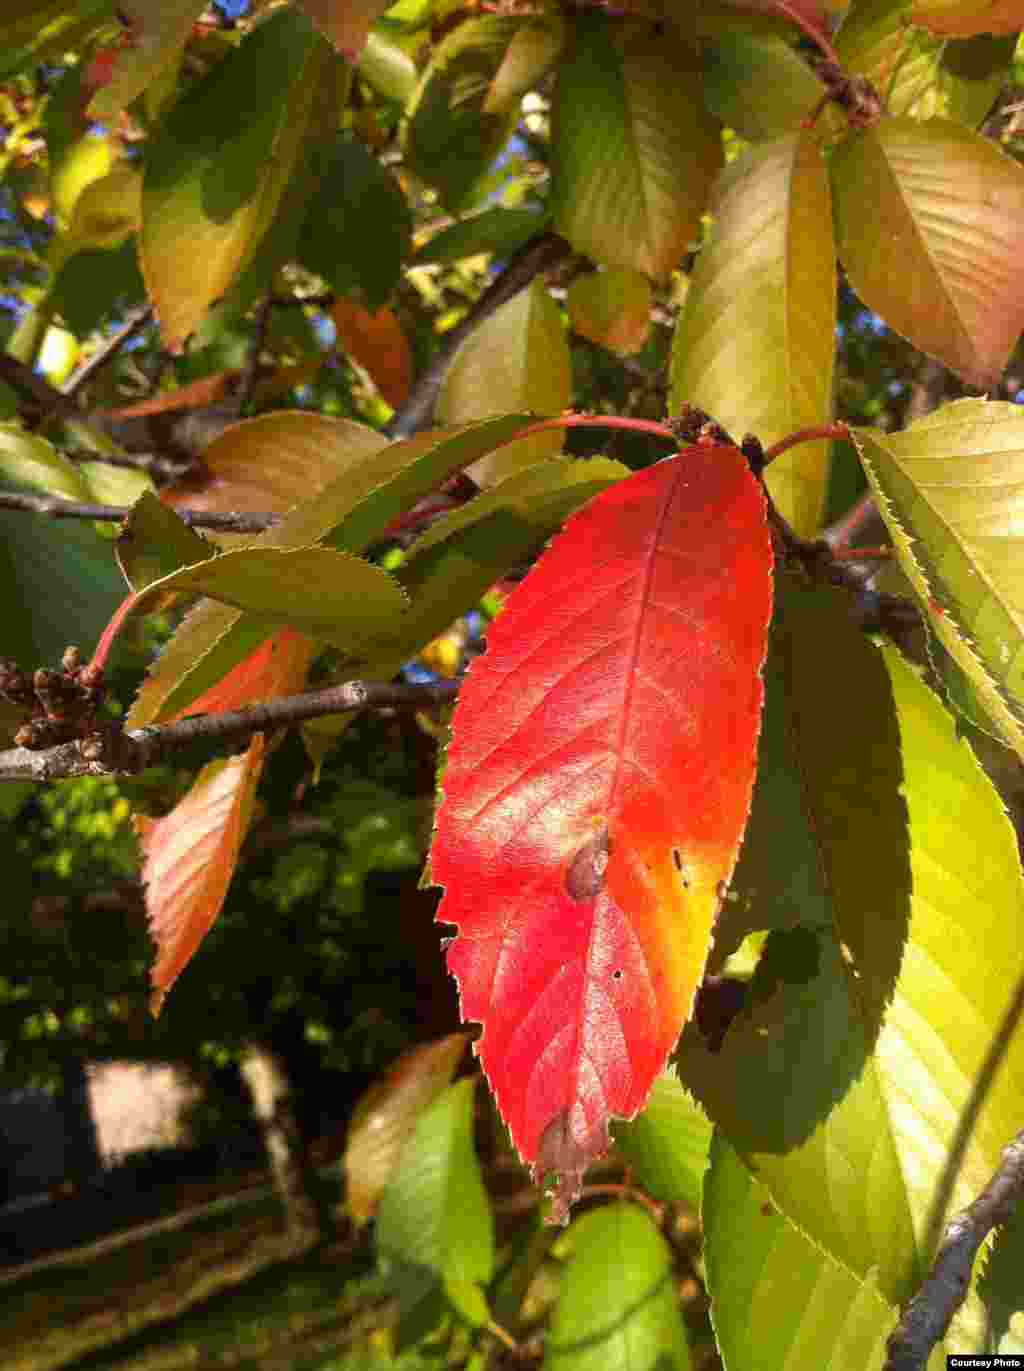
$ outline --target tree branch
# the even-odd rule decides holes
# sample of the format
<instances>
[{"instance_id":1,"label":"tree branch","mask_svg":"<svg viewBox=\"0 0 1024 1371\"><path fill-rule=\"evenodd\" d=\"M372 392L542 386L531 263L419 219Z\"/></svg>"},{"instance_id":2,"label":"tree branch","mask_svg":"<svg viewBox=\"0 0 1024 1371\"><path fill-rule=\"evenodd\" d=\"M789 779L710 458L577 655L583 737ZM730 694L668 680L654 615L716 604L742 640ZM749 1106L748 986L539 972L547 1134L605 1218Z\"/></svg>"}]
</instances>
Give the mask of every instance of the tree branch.
<instances>
[{"instance_id":1,"label":"tree branch","mask_svg":"<svg viewBox=\"0 0 1024 1371\"><path fill-rule=\"evenodd\" d=\"M888 1340L884 1371L923 1371L932 1349L946 1333L953 1316L967 1295L972 1267L981 1244L993 1229L1006 1223L1024 1197L1024 1134L1022 1130L1004 1150L999 1168L976 1200L950 1221L945 1230L929 1275L905 1309L896 1328Z\"/></svg>"},{"instance_id":2,"label":"tree branch","mask_svg":"<svg viewBox=\"0 0 1024 1371\"><path fill-rule=\"evenodd\" d=\"M501 307L532 282L535 277L569 255L572 249L566 241L554 233L546 232L531 239L510 258L507 264L474 304L460 324L450 332L430 366L418 378L406 402L396 413L385 431L393 439L410 437L428 426L432 419L434 407L446 373L457 351L466 338Z\"/></svg>"},{"instance_id":3,"label":"tree branch","mask_svg":"<svg viewBox=\"0 0 1024 1371\"><path fill-rule=\"evenodd\" d=\"M137 306L128 313L122 326L102 342L83 365L77 369L60 390L65 397L74 397L89 380L113 359L123 346L140 332L152 320L152 308L148 302Z\"/></svg>"},{"instance_id":4,"label":"tree branch","mask_svg":"<svg viewBox=\"0 0 1024 1371\"><path fill-rule=\"evenodd\" d=\"M38 751L18 747L0 753L0 781L29 781L48 782L86 775L135 774L159 762L175 750L201 740L244 742L254 733L272 730L331 714L382 708L424 708L448 703L458 692L458 682L443 682L433 685L409 685L357 680L299 695L281 698L243 710L207 715L199 715L162 727L154 726L126 731L118 724L109 724L86 737Z\"/></svg>"},{"instance_id":5,"label":"tree branch","mask_svg":"<svg viewBox=\"0 0 1024 1371\"><path fill-rule=\"evenodd\" d=\"M108 522L121 522L130 512L130 507L87 503L68 500L61 497L23 492L0 491L0 508L34 513L55 518L74 518ZM279 523L281 515L271 513L219 512L176 509L175 513L189 526L238 533L252 533L261 532Z\"/></svg>"}]
</instances>

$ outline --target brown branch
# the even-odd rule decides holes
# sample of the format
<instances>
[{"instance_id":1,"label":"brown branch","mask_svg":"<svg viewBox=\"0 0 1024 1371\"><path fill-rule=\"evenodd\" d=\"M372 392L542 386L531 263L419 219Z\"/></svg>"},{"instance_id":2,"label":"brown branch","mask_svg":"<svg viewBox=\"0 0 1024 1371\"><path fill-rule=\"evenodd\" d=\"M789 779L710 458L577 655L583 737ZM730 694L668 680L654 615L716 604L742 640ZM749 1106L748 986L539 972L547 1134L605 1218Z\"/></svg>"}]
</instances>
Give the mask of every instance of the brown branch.
<instances>
[{"instance_id":1,"label":"brown branch","mask_svg":"<svg viewBox=\"0 0 1024 1371\"><path fill-rule=\"evenodd\" d=\"M1024 1134L1022 1130L1004 1150L999 1168L974 1202L950 1221L945 1230L929 1275L904 1310L899 1323L887 1342L887 1357L883 1371L923 1371L931 1351L944 1336L954 1315L968 1293L972 1268L981 1244L993 1229L1006 1223L1024 1198Z\"/></svg>"},{"instance_id":2,"label":"brown branch","mask_svg":"<svg viewBox=\"0 0 1024 1371\"><path fill-rule=\"evenodd\" d=\"M66 395L52 386L44 377L36 373L31 367L5 352L0 352L0 378L31 403L44 417L54 415L64 419L82 421L85 416L72 395Z\"/></svg>"},{"instance_id":3,"label":"brown branch","mask_svg":"<svg viewBox=\"0 0 1024 1371\"><path fill-rule=\"evenodd\" d=\"M87 382L112 360L124 345L138 334L152 320L152 307L146 303L137 306L129 312L123 325L101 343L82 366L73 374L61 389L64 397L74 397Z\"/></svg>"},{"instance_id":4,"label":"brown branch","mask_svg":"<svg viewBox=\"0 0 1024 1371\"><path fill-rule=\"evenodd\" d=\"M130 512L130 507L87 503L68 500L61 497L23 492L0 491L0 508L34 513L54 518L74 518L108 522L121 522ZM178 509L174 512L189 526L238 533L252 533L261 532L279 523L281 516L273 513L218 512L185 509Z\"/></svg>"},{"instance_id":5,"label":"brown branch","mask_svg":"<svg viewBox=\"0 0 1024 1371\"><path fill-rule=\"evenodd\" d=\"M452 329L430 366L418 378L406 402L395 414L384 432L391 438L408 438L430 425L435 404L447 371L457 351L466 338L501 307L530 284L537 275L550 268L570 254L570 245L554 233L546 232L531 239L511 257L505 267L478 299L458 326Z\"/></svg>"},{"instance_id":6,"label":"brown branch","mask_svg":"<svg viewBox=\"0 0 1024 1371\"><path fill-rule=\"evenodd\" d=\"M458 682L442 682L435 685L410 685L358 680L299 695L286 697L242 710L212 715L199 715L162 727L153 726L127 731L118 724L109 724L86 737L38 751L18 747L0 753L0 781L25 781L49 782L84 775L135 774L159 762L175 750L199 741L245 741L256 732L265 732L331 714L382 708L426 708L450 702L458 691Z\"/></svg>"}]
</instances>

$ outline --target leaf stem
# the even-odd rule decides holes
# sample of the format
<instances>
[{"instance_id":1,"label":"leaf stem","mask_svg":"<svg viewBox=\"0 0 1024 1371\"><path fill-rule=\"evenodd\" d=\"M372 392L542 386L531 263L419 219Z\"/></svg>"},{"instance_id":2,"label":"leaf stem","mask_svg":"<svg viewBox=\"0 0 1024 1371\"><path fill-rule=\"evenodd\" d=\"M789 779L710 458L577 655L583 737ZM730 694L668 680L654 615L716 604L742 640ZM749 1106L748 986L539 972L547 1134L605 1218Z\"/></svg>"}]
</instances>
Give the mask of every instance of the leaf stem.
<instances>
[{"instance_id":1,"label":"leaf stem","mask_svg":"<svg viewBox=\"0 0 1024 1371\"><path fill-rule=\"evenodd\" d=\"M805 428L795 431L767 449L764 454L764 464L767 465L793 447L805 442L824 439L841 440L849 440L849 427L844 421L837 421L830 424Z\"/></svg>"},{"instance_id":2,"label":"leaf stem","mask_svg":"<svg viewBox=\"0 0 1024 1371\"><path fill-rule=\"evenodd\" d=\"M840 68L842 64L835 49L831 44L827 36L816 26L785 0L773 0L774 8L779 12L783 14L801 30L819 49L825 58Z\"/></svg>"},{"instance_id":3,"label":"leaf stem","mask_svg":"<svg viewBox=\"0 0 1024 1371\"><path fill-rule=\"evenodd\" d=\"M833 549L831 555L833 562L852 562L874 560L886 560L892 558L895 554L894 548L890 545L878 545L876 546L868 546L848 547Z\"/></svg>"},{"instance_id":4,"label":"leaf stem","mask_svg":"<svg viewBox=\"0 0 1024 1371\"><path fill-rule=\"evenodd\" d=\"M108 724L88 736L41 750L14 748L0 753L0 781L27 780L45 782L85 775L135 774L153 765L176 750L198 741L246 740L255 733L264 732L332 714L379 708L422 709L446 704L458 693L459 681L446 681L431 685L394 684L390 682L355 680L311 692L280 698L242 710L193 716L169 725L126 730L118 723Z\"/></svg>"}]
</instances>

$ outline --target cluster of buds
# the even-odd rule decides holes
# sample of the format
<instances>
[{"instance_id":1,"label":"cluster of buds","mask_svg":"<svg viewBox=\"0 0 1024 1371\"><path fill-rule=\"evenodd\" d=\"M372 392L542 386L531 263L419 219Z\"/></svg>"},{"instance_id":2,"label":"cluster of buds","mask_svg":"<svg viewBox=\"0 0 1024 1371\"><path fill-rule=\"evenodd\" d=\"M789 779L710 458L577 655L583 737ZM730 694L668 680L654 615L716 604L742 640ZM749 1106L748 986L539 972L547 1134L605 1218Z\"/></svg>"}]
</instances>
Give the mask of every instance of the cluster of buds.
<instances>
[{"instance_id":1,"label":"cluster of buds","mask_svg":"<svg viewBox=\"0 0 1024 1371\"><path fill-rule=\"evenodd\" d=\"M87 737L96 731L95 715L105 693L102 668L83 663L78 647L68 647L63 656L60 670L39 669L30 675L21 671L16 663L8 659L0 659L0 694L30 715L14 735L15 745L33 750L42 750L58 744Z\"/></svg>"}]
</instances>

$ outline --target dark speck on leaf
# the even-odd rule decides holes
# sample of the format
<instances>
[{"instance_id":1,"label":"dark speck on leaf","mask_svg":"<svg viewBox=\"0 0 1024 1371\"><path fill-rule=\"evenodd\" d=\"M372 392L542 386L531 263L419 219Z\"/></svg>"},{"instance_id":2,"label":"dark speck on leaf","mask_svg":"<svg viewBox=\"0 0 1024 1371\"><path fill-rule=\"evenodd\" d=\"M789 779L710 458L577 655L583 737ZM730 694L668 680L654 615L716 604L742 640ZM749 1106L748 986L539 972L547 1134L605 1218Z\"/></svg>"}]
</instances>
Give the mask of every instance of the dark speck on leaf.
<instances>
[{"instance_id":1,"label":"dark speck on leaf","mask_svg":"<svg viewBox=\"0 0 1024 1371\"><path fill-rule=\"evenodd\" d=\"M565 888L571 899L580 902L593 898L603 889L610 851L610 842L607 827L603 827L578 850L569 865L565 879Z\"/></svg>"}]
</instances>

